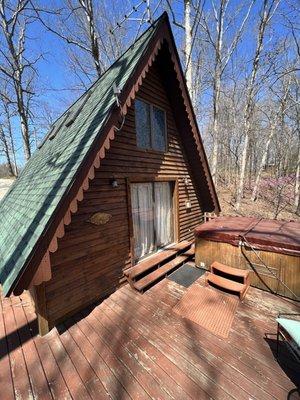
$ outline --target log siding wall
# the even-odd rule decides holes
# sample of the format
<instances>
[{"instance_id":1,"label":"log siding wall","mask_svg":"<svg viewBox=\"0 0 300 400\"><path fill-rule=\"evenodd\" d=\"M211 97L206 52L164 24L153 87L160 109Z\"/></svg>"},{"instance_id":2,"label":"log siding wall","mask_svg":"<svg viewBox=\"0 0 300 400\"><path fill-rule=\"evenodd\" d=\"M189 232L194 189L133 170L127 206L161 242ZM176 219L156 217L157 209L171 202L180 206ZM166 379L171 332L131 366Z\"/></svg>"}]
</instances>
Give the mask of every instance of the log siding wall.
<instances>
[{"instance_id":1,"label":"log siding wall","mask_svg":"<svg viewBox=\"0 0 300 400\"><path fill-rule=\"evenodd\" d=\"M109 294L122 283L123 271L131 265L130 241L130 229L127 198L127 184L130 179L164 179L177 180L178 190L178 218L179 222L178 231L179 240L189 239L193 238L193 230L198 225L202 215L199 193L196 193L193 180L181 142L184 137L184 131L180 135L176 128L173 113L157 67L154 63L150 69L138 93L138 97L154 104L166 111L168 146L168 151L163 153L138 149L136 143L134 108L134 104L130 107L122 130L118 132L98 170L75 215L73 215L71 224L66 229L65 236L59 240L58 250L51 255L52 279L46 283L45 289L47 310L50 326L58 322L68 315L96 300ZM96 226L86 222L95 212L103 212L111 214L111 220L105 225ZM111 188L110 181L113 176L118 180L118 188ZM186 210L185 202L189 197L192 207L190 211ZM188 178L188 185L185 184L185 178Z\"/></svg>"}]
</instances>

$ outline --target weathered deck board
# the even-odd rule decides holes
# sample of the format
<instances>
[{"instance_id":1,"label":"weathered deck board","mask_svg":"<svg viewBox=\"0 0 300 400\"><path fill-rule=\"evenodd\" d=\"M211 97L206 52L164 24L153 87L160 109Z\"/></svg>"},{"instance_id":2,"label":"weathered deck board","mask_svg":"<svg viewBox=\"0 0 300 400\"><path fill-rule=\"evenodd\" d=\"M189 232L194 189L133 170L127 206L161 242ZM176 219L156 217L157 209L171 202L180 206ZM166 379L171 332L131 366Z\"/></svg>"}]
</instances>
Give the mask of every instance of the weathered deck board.
<instances>
[{"instance_id":1,"label":"weathered deck board","mask_svg":"<svg viewBox=\"0 0 300 400\"><path fill-rule=\"evenodd\" d=\"M284 394L290 386L289 379L282 377L282 370L277 377L276 372L260 363L256 363L256 359L249 356L243 350L237 349L234 351L222 340L218 338L201 328L192 323L187 327L186 323L180 323L176 317L171 314L166 314L164 320L160 319L157 324L166 330L164 336L171 337L176 344L176 339L180 338L180 342L194 350L196 341L196 347L200 346L201 357L208 353L208 357L221 357L221 362L220 367L224 373L227 369L228 365L239 372L239 376L238 381L240 384L243 380L243 374L247 379L251 378L253 384L267 388L272 391L277 389L277 383L282 381L287 384L282 388ZM144 301L142 305L150 309L154 303L152 310L155 314L155 297L148 303ZM264 372L270 380L260 380ZM168 306L164 306L161 302L160 309L165 308L167 312ZM276 379L275 388L271 383L275 377ZM147 291L145 296L150 294ZM155 331L158 329L155 325ZM154 322L155 316L152 317ZM254 367L258 365L257 369Z\"/></svg>"},{"instance_id":2,"label":"weathered deck board","mask_svg":"<svg viewBox=\"0 0 300 400\"><path fill-rule=\"evenodd\" d=\"M236 393L238 385L240 387L235 398L248 398L244 391L247 389L253 395L256 391L260 394L257 398L271 398L251 384L247 376L243 376L238 369L239 366L235 369L230 366L226 357L220 360L214 355L215 345L210 353L206 347L206 343L201 347L197 345L198 338L192 337L185 338L184 332L176 330L176 323L171 322L171 318L167 320L167 324L163 324L163 320L154 325L154 330L161 340L168 338L172 339L172 346L174 350L178 352L196 365L198 365L201 371L208 371L215 370L218 376L218 384L223 384L229 391L230 387ZM254 375L254 381L260 378L259 374ZM142 325L142 319L138 321ZM232 386L231 381L236 384ZM159 328L163 325L163 330ZM251 371L251 367L247 372Z\"/></svg>"},{"instance_id":3,"label":"weathered deck board","mask_svg":"<svg viewBox=\"0 0 300 400\"><path fill-rule=\"evenodd\" d=\"M0 349L0 383L5 383L1 389L2 394L7 400L14 399L14 389L11 370L10 359L9 355L7 342L6 337L6 331L4 323L3 314L3 308L2 301L0 301L0 344L1 342Z\"/></svg>"},{"instance_id":4,"label":"weathered deck board","mask_svg":"<svg viewBox=\"0 0 300 400\"><path fill-rule=\"evenodd\" d=\"M100 304L75 316L42 338L37 335L37 325L33 308L27 295L6 299L0 298L0 386L1 400L20 399L113 399L117 400L156 399L174 400L223 399L257 399L261 400L284 399L300 380L298 371L299 365L292 361L288 353L282 348L280 365L273 355L274 344L264 339L267 332L274 341L276 330L275 317L279 311L295 311L297 307L294 303L253 288L249 292L244 302L239 305L228 339L221 339L196 324L179 318L171 309L179 300L186 289L169 280L165 279L142 295L125 285ZM202 277L197 284L203 285Z\"/></svg>"},{"instance_id":5,"label":"weathered deck board","mask_svg":"<svg viewBox=\"0 0 300 400\"><path fill-rule=\"evenodd\" d=\"M6 333L6 337L7 345L9 353L10 365L11 369L11 373L13 380L13 385L14 393L16 398L30 398L30 396L34 399L31 380L29 376L24 357L23 351L25 344L21 344L18 331L22 329L22 326L17 326L14 316L13 309L19 305L16 303L9 307L8 304L3 308L3 316Z\"/></svg>"}]
</instances>

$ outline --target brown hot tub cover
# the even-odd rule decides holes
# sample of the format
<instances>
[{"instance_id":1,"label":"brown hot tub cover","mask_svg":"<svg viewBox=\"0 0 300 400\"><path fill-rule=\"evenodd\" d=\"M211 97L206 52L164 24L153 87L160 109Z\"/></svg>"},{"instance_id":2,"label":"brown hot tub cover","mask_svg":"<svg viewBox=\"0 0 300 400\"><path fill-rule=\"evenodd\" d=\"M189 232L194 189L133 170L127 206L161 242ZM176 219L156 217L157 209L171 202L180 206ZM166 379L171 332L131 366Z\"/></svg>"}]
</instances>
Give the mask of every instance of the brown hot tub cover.
<instances>
[{"instance_id":1,"label":"brown hot tub cover","mask_svg":"<svg viewBox=\"0 0 300 400\"><path fill-rule=\"evenodd\" d=\"M195 229L195 236L210 241L229 243L238 247L240 241L244 238L256 249L261 250L291 255L300 256L300 222L292 221L284 221L243 217L218 217L207 222L199 226Z\"/></svg>"}]
</instances>

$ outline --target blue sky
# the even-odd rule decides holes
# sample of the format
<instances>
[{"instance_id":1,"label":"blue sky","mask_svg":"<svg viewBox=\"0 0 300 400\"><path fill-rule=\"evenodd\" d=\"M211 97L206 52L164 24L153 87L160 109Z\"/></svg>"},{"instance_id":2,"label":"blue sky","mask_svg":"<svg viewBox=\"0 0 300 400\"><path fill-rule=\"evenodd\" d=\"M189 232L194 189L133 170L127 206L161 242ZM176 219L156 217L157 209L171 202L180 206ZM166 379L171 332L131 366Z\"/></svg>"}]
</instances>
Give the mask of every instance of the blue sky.
<instances>
[{"instance_id":1,"label":"blue sky","mask_svg":"<svg viewBox=\"0 0 300 400\"><path fill-rule=\"evenodd\" d=\"M73 76L68 69L67 62L66 45L58 38L44 29L38 22L31 26L30 37L27 48L30 48L30 55L44 54L44 57L39 62L37 66L38 71L37 88L39 95L37 99L37 110L42 109L45 103L53 116L57 116L79 96L80 92L69 90L74 86L76 82ZM253 9L252 15L243 39L238 48L239 57L243 57L246 66L251 59L255 42L255 19L262 0L257 0ZM139 22L128 21L124 23L127 33L126 41L130 44L135 36ZM129 11L133 5L139 4L139 0L135 1L127 0L127 2L119 0L113 0L117 9ZM174 11L178 20L182 23L183 17L183 0L173 0L172 2ZM274 26L274 37L280 35L284 36L287 31L279 17ZM177 42L178 47L181 48L182 42L182 30L172 25L173 32ZM229 5L232 15L233 15L237 8L248 3L248 1L242 2L236 0L232 0ZM24 162L22 151L18 151L18 162L23 165ZM209 89L205 95L205 100L209 103L211 95ZM39 140L46 133L41 127L38 134ZM152 6L154 9L159 0L152 0ZM211 2L206 0L205 9L210 7ZM158 17L162 10L161 6L157 11L155 17ZM60 0L56 0L55 4L59 6L61 4ZM20 139L18 139L17 147L21 147ZM282 11L285 7L285 3L282 1ZM142 31L147 28L147 24L144 24ZM132 16L138 17L141 11ZM41 0L41 3L48 4L45 0ZM14 125L18 130L18 123ZM118 36L118 30L114 33Z\"/></svg>"}]
</instances>

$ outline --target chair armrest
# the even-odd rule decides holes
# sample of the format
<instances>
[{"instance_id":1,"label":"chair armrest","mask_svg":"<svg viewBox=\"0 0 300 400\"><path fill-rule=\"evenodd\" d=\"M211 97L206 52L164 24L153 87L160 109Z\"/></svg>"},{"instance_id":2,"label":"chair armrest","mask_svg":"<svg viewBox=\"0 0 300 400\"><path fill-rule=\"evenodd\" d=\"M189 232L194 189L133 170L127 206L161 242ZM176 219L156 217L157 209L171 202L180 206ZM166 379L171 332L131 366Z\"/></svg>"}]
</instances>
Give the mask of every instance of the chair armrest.
<instances>
[{"instance_id":1,"label":"chair armrest","mask_svg":"<svg viewBox=\"0 0 300 400\"><path fill-rule=\"evenodd\" d=\"M278 318L280 318L282 316L300 316L300 313L279 313L277 317Z\"/></svg>"}]
</instances>

